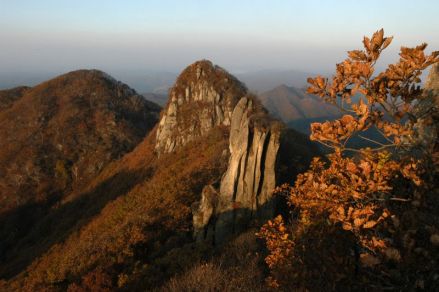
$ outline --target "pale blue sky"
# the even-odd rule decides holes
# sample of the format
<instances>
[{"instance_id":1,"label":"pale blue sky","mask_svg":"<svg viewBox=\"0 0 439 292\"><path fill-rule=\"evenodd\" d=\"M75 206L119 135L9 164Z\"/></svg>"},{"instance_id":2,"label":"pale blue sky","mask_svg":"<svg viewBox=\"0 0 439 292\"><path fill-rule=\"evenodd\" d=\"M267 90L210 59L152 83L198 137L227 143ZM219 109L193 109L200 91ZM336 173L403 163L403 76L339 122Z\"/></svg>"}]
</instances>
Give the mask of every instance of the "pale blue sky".
<instances>
[{"instance_id":1,"label":"pale blue sky","mask_svg":"<svg viewBox=\"0 0 439 292\"><path fill-rule=\"evenodd\" d=\"M399 45L412 46L424 41L430 44L430 50L439 50L439 0L406 1L402 0L361 1L357 0L297 1L263 0L215 0L143 0L0 0L0 72L11 71L66 71L82 68L97 68L111 72L135 70L145 70L178 71L195 60L206 58L232 71L237 72L264 69L291 69L312 72L333 70L335 63L342 60L347 50L360 48L363 35L369 35L382 26L388 35L394 35L395 41L384 58L386 62L396 60Z\"/></svg>"}]
</instances>

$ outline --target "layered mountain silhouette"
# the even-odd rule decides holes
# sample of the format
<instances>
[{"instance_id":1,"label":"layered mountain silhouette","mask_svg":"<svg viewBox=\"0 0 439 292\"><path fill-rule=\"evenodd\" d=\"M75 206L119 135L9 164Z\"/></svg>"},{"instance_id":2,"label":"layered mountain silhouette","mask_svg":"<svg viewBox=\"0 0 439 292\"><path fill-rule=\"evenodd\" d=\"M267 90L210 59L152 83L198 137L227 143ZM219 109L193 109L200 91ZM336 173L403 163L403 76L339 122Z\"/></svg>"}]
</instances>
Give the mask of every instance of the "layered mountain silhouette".
<instances>
[{"instance_id":1,"label":"layered mountain silhouette","mask_svg":"<svg viewBox=\"0 0 439 292\"><path fill-rule=\"evenodd\" d=\"M25 147L15 147L12 141L5 144L12 152L4 155L4 162L19 165L12 174L6 166L5 175L26 174L22 171L27 163L45 170L41 186L29 178L17 188L10 186L2 224L18 227L21 232L15 233L9 228L2 229L0 277L4 279L0 286L4 290L38 291L43 289L81 291L107 288L143 291L162 286L171 277L189 268L197 261L221 248L253 224L271 216L282 204L271 197L274 187L290 179L307 168L309 160L319 152L304 135L289 129L280 121L273 118L254 95L249 94L246 86L222 68L204 60L188 66L180 75L170 91L168 100L158 119L158 106L147 101L125 85L98 71L77 71L59 77L32 88L13 89L0 95L3 102L1 132L4 137L14 137L13 130L18 132L17 138ZM28 213L19 209L22 204L29 210L41 210L24 229ZM206 244L211 252L202 249ZM20 205L13 198L20 198Z\"/></svg>"},{"instance_id":2,"label":"layered mountain silhouette","mask_svg":"<svg viewBox=\"0 0 439 292\"><path fill-rule=\"evenodd\" d=\"M245 83L251 91L256 92L260 94L274 88L280 84L286 84L293 87L300 88L306 85L306 79L314 74L293 70L259 70L261 71L256 71L237 74L237 77Z\"/></svg>"},{"instance_id":3,"label":"layered mountain silhouette","mask_svg":"<svg viewBox=\"0 0 439 292\"><path fill-rule=\"evenodd\" d=\"M309 124L312 122L318 122L333 118L340 115L340 111L334 106L325 102L318 97L313 95L307 94L305 89L291 87L284 85L280 85L269 91L262 93L260 96L262 102L272 115L280 119L292 127L304 133L309 133Z\"/></svg>"},{"instance_id":4,"label":"layered mountain silhouette","mask_svg":"<svg viewBox=\"0 0 439 292\"><path fill-rule=\"evenodd\" d=\"M143 93L142 95L146 100L151 101L163 107L164 106L165 106L168 99L168 96L166 92L166 94L147 92L149 93Z\"/></svg>"}]
</instances>

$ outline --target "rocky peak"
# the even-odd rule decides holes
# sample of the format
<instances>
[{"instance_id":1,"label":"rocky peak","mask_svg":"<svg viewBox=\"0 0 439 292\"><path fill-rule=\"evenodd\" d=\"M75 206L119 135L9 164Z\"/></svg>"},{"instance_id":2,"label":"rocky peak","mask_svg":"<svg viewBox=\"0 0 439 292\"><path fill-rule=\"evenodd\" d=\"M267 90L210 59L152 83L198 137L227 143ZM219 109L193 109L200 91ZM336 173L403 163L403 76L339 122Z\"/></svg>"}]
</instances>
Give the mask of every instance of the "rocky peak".
<instances>
[{"instance_id":1,"label":"rocky peak","mask_svg":"<svg viewBox=\"0 0 439 292\"><path fill-rule=\"evenodd\" d=\"M186 68L180 75L175 84L170 91L168 104L163 111L157 131L156 142L155 148L158 154L172 152L176 147L184 145L188 142L206 134L209 130L216 126L229 126L231 122L231 118L234 107L238 102L247 92L246 87L233 76L219 66L214 65L209 61L203 60L194 63Z\"/></svg>"},{"instance_id":2,"label":"rocky peak","mask_svg":"<svg viewBox=\"0 0 439 292\"><path fill-rule=\"evenodd\" d=\"M238 233L246 228L251 221L270 218L274 212L274 204L271 196L281 174L277 164L280 151L284 125L271 117L256 96L249 94L245 86L234 77L221 68L208 61L199 61L186 68L178 78L170 93L168 104L163 111L157 131L155 149L159 155L173 151L180 146L205 135L214 127L225 127L229 133L228 165L225 171L215 185L206 185L201 194L201 200L192 205L194 233L197 240L210 240L219 244L225 242L230 235Z\"/></svg>"}]
</instances>

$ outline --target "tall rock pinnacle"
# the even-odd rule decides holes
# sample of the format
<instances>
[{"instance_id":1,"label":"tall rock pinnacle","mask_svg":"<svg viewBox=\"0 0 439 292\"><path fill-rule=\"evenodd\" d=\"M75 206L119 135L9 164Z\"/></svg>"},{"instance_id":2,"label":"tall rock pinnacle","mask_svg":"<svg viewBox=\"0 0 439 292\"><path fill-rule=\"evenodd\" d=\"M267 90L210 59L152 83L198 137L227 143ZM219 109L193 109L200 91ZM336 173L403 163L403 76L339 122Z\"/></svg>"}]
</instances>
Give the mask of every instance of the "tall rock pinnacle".
<instances>
[{"instance_id":1,"label":"tall rock pinnacle","mask_svg":"<svg viewBox=\"0 0 439 292\"><path fill-rule=\"evenodd\" d=\"M274 204L271 195L282 174L278 167L278 159L284 136L292 135L290 131L284 131L284 125L271 117L256 96L249 94L245 86L234 77L221 68L203 60L192 64L184 70L171 90L168 103L163 111L157 132L155 148L158 155L178 151L179 147L205 135L215 127L224 127L229 133L228 165L217 185L208 185L203 188L200 201L193 204L192 208L193 216L194 234L197 240L211 240L219 244L225 242L229 236L245 229L252 220L267 219L274 214ZM305 146L306 151L299 150L284 161L286 164L291 164L290 158L298 160L306 160L311 149ZM302 136L293 134L296 145L306 144ZM292 152L298 148L291 147ZM305 153L306 158L299 157Z\"/></svg>"}]
</instances>

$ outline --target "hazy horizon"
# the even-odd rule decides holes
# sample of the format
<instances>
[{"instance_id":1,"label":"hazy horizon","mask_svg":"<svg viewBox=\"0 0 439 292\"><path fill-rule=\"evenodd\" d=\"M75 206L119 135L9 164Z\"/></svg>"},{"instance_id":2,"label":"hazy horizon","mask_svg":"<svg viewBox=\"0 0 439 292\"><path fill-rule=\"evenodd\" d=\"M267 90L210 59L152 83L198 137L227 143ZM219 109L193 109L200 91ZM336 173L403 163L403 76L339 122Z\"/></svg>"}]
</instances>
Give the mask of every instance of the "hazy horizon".
<instances>
[{"instance_id":1,"label":"hazy horizon","mask_svg":"<svg viewBox=\"0 0 439 292\"><path fill-rule=\"evenodd\" d=\"M429 45L428 51L439 50L439 18L435 17L439 7L438 1L368 1L367 5L359 1L272 1L268 4L264 1L141 1L50 1L12 1L0 0L0 36L2 43L0 54L0 77L38 74L50 76L78 69L97 68L117 77L136 73L161 72L177 73L190 63L200 59L208 59L234 73L251 72L263 70L289 70L325 74L334 70L335 64L344 58L348 50L361 48L362 36L371 34L378 29L384 28L386 35L394 35L394 42L383 56L382 65L397 60L400 45L413 46L426 41Z\"/></svg>"}]
</instances>

